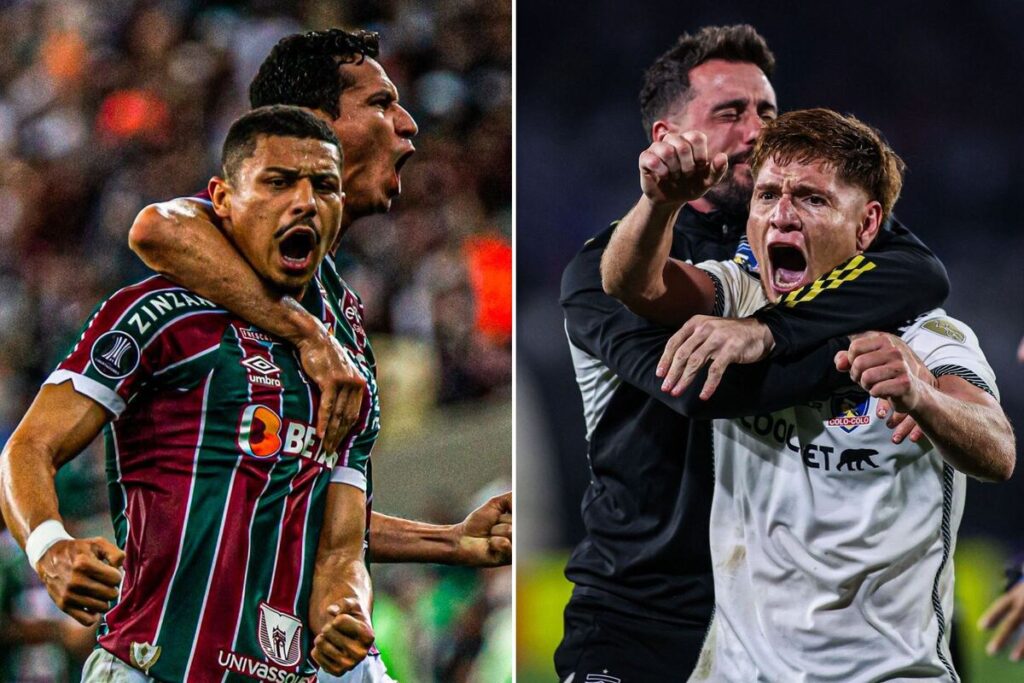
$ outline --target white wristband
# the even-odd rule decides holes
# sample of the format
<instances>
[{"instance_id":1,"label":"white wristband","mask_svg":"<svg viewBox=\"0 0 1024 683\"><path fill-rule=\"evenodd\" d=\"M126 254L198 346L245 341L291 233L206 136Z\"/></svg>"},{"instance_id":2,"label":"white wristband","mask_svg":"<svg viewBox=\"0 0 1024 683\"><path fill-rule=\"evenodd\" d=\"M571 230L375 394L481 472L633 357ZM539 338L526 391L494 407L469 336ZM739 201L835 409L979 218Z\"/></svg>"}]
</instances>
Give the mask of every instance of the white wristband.
<instances>
[{"instance_id":1,"label":"white wristband","mask_svg":"<svg viewBox=\"0 0 1024 683\"><path fill-rule=\"evenodd\" d=\"M66 530L59 520L50 519L35 527L26 541L25 550L31 566L34 570L37 564L47 550L59 541L75 540Z\"/></svg>"}]
</instances>

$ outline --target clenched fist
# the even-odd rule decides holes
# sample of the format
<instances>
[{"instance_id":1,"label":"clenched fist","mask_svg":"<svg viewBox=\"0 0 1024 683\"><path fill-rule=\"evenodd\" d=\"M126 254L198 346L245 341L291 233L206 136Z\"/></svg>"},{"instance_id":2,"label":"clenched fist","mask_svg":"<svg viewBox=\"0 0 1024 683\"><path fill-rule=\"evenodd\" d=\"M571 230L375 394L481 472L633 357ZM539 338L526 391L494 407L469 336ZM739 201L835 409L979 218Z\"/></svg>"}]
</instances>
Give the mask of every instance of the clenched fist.
<instances>
[{"instance_id":1,"label":"clenched fist","mask_svg":"<svg viewBox=\"0 0 1024 683\"><path fill-rule=\"evenodd\" d=\"M874 332L854 336L848 351L840 351L836 357L836 368L842 372L849 372L852 380L858 384L872 396L887 399L899 413L910 413L916 409L925 391L936 386L935 378L903 340L891 334Z\"/></svg>"},{"instance_id":2,"label":"clenched fist","mask_svg":"<svg viewBox=\"0 0 1024 683\"><path fill-rule=\"evenodd\" d=\"M93 626L110 607L110 602L117 598L122 575L120 570L125 556L123 552L104 538L95 538L59 541L49 548L38 561L36 569L50 596L59 608L85 626Z\"/></svg>"},{"instance_id":3,"label":"clenched fist","mask_svg":"<svg viewBox=\"0 0 1024 683\"><path fill-rule=\"evenodd\" d=\"M723 178L728 168L728 156L724 153L719 153L712 159L708 158L707 137L699 131L690 131L680 134L669 133L659 140L652 143L639 157L641 187L645 196L654 203L677 206L698 199Z\"/></svg>"},{"instance_id":4,"label":"clenched fist","mask_svg":"<svg viewBox=\"0 0 1024 683\"><path fill-rule=\"evenodd\" d=\"M353 668L366 657L374 641L375 637L370 621L357 600L348 598L329 606L327 610L332 618L315 638L311 656L318 665L332 675L339 675Z\"/></svg>"}]
</instances>

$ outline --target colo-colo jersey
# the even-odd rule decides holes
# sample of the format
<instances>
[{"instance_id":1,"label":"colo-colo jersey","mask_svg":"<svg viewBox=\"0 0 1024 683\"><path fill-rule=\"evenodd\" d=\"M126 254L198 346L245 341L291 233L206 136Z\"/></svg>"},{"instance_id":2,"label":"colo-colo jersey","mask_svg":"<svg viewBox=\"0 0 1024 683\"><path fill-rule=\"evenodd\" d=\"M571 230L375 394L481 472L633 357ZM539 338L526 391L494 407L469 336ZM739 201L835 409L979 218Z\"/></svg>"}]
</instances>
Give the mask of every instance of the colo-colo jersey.
<instances>
[{"instance_id":1,"label":"colo-colo jersey","mask_svg":"<svg viewBox=\"0 0 1024 683\"><path fill-rule=\"evenodd\" d=\"M368 391L359 420L335 453L324 453L314 432L320 392L304 374L293 348L164 278L156 276L113 294L90 318L79 341L46 383L72 382L75 390L102 404L115 418L106 428L108 490L116 542L126 553L120 597L101 625L98 645L159 681L314 681L315 667L309 658L313 637L307 619L315 559L328 487L333 481L366 490L369 453L379 428L379 407L370 353L361 330L361 307L343 291L327 292L317 277L309 286L302 304L333 331L366 375Z\"/></svg>"},{"instance_id":2,"label":"colo-colo jersey","mask_svg":"<svg viewBox=\"0 0 1024 683\"><path fill-rule=\"evenodd\" d=\"M892 432L876 414L878 400L853 386L823 399L779 411L714 422L715 483L710 522L710 541L717 607L700 662L690 680L763 682L904 680L957 681L948 646L953 599L953 552L964 503L966 482L927 441L892 443ZM902 330L902 338L935 375L956 374L996 396L995 377L969 327L935 308ZM746 317L768 303L758 278L736 262L698 264L716 279L724 317ZM832 274L856 266L857 256Z\"/></svg>"}]
</instances>

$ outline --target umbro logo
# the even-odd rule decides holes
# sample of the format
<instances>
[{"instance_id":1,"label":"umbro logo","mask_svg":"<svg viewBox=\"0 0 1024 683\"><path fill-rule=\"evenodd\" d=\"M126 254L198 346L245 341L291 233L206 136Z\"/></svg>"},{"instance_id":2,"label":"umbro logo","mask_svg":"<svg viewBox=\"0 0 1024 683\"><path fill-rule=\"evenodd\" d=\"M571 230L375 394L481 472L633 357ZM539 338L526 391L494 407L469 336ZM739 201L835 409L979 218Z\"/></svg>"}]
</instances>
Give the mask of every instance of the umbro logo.
<instances>
[{"instance_id":1,"label":"umbro logo","mask_svg":"<svg viewBox=\"0 0 1024 683\"><path fill-rule=\"evenodd\" d=\"M601 674L593 673L588 674L585 680L585 683L621 683L621 679L614 676L608 675L608 670L605 668Z\"/></svg>"},{"instance_id":2,"label":"umbro logo","mask_svg":"<svg viewBox=\"0 0 1024 683\"><path fill-rule=\"evenodd\" d=\"M249 370L248 378L251 383L278 388L282 386L280 379L272 375L277 375L281 372L280 368L269 360L261 356L249 356L240 361L240 364Z\"/></svg>"},{"instance_id":3,"label":"umbro logo","mask_svg":"<svg viewBox=\"0 0 1024 683\"><path fill-rule=\"evenodd\" d=\"M280 368L262 356L251 356L245 358L239 363L251 371L264 375L270 375L280 373Z\"/></svg>"}]
</instances>

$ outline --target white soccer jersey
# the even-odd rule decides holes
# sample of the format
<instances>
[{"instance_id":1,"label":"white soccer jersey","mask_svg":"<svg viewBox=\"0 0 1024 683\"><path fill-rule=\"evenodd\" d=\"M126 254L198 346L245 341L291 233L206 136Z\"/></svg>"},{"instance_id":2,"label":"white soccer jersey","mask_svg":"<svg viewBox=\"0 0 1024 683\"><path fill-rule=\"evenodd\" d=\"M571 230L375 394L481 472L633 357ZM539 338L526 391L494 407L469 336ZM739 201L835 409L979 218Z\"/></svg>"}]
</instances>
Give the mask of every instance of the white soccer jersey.
<instances>
[{"instance_id":1,"label":"white soccer jersey","mask_svg":"<svg viewBox=\"0 0 1024 683\"><path fill-rule=\"evenodd\" d=\"M966 477L947 464L925 440L892 444L892 431L876 416L877 400L860 390L838 393L825 400L748 418L714 421L715 490L709 525L717 609L693 681L778 682L813 681L852 682L913 679L959 681L948 652L949 628L953 604L953 552L964 503ZM996 381L972 331L937 308L917 319L901 336L934 374L958 374L997 396ZM699 264L720 281L725 317L745 317L767 303L758 280L733 262Z\"/></svg>"}]
</instances>

